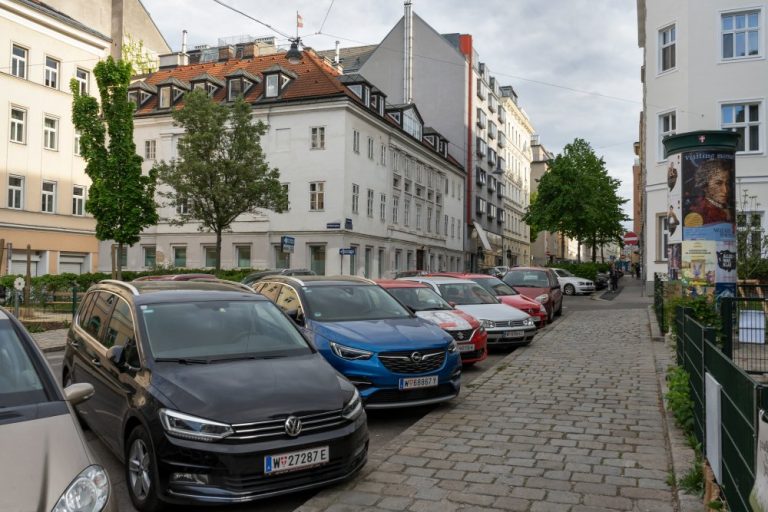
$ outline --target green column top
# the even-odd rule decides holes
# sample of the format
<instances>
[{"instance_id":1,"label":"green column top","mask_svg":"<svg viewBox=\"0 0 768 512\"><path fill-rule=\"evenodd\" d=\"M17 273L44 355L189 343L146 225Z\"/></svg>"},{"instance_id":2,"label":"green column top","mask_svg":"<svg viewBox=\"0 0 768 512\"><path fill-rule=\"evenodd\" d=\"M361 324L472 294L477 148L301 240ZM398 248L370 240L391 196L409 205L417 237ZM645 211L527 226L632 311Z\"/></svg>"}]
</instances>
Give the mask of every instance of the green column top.
<instances>
[{"instance_id":1,"label":"green column top","mask_svg":"<svg viewBox=\"0 0 768 512\"><path fill-rule=\"evenodd\" d=\"M735 152L741 135L737 132L722 130L706 130L702 131L698 131L675 134L664 138L662 142L664 146L665 154L665 158L671 155L685 151L692 150L722 150Z\"/></svg>"}]
</instances>

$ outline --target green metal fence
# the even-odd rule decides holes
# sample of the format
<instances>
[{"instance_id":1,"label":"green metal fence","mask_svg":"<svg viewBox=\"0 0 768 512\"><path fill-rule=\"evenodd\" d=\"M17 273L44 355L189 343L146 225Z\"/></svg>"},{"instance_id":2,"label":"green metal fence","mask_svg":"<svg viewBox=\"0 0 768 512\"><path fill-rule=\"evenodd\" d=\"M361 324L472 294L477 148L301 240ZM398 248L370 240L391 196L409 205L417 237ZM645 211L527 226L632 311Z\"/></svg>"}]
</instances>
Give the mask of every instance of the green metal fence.
<instances>
[{"instance_id":1,"label":"green metal fence","mask_svg":"<svg viewBox=\"0 0 768 512\"><path fill-rule=\"evenodd\" d=\"M76 311L81 293L75 285L71 289L57 290L50 290L43 286L32 287L28 293L21 292L19 293L12 289L6 291L3 305L31 330L48 328L52 326L64 324L71 321Z\"/></svg>"},{"instance_id":2,"label":"green metal fence","mask_svg":"<svg viewBox=\"0 0 768 512\"><path fill-rule=\"evenodd\" d=\"M722 326L723 351L739 366L748 373L760 374L768 373L768 339L767 332L768 302L765 298L757 296L750 297L725 298L720 301L720 313L723 321Z\"/></svg>"}]
</instances>

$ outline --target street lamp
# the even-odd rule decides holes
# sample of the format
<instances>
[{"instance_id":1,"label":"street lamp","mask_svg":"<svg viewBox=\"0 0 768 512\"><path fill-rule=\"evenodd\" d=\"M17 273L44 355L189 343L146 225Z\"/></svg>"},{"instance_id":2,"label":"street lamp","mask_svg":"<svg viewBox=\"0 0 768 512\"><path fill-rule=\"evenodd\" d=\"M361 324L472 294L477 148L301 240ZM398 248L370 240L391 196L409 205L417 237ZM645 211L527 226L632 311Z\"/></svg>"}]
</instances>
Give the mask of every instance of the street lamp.
<instances>
[{"instance_id":1,"label":"street lamp","mask_svg":"<svg viewBox=\"0 0 768 512\"><path fill-rule=\"evenodd\" d=\"M302 55L300 49L299 51L300 38L291 39L291 44L290 48L286 54L286 57L289 63L294 65L300 63L302 59Z\"/></svg>"}]
</instances>

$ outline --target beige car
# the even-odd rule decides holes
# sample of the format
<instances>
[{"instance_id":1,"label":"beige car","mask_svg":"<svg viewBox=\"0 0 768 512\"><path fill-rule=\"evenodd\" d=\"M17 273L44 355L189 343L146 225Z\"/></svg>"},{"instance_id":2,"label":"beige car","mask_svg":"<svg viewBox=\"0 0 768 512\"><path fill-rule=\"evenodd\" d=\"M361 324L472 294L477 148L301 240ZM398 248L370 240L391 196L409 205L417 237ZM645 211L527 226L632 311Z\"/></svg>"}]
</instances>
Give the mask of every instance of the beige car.
<instances>
[{"instance_id":1,"label":"beige car","mask_svg":"<svg viewBox=\"0 0 768 512\"><path fill-rule=\"evenodd\" d=\"M42 354L22 325L4 309L0 308L0 452L3 462L0 466L0 511L98 512L116 510L110 491L110 483L105 469L96 463L86 446L84 436L71 407L91 397L95 391L90 384L75 384L62 391L56 382Z\"/></svg>"}]
</instances>

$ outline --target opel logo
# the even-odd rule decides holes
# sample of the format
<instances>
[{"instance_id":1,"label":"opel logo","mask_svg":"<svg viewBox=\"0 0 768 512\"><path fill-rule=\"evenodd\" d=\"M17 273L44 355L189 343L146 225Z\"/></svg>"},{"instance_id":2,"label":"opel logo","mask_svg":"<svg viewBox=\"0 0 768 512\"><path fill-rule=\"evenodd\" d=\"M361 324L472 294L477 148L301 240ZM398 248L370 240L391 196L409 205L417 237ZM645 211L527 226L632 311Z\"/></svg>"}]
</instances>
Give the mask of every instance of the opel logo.
<instances>
[{"instance_id":1,"label":"opel logo","mask_svg":"<svg viewBox=\"0 0 768 512\"><path fill-rule=\"evenodd\" d=\"M422 361L423 359L423 355L419 352L413 352L410 357L411 359L414 363L418 363Z\"/></svg>"},{"instance_id":2,"label":"opel logo","mask_svg":"<svg viewBox=\"0 0 768 512\"><path fill-rule=\"evenodd\" d=\"M286 420L284 426L286 434L292 437L296 437L301 433L302 429L302 424L301 420L297 417L293 416L289 416Z\"/></svg>"}]
</instances>

